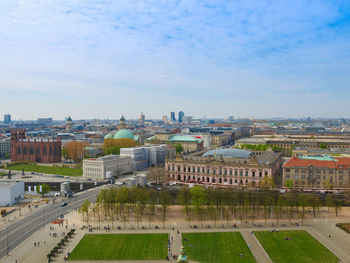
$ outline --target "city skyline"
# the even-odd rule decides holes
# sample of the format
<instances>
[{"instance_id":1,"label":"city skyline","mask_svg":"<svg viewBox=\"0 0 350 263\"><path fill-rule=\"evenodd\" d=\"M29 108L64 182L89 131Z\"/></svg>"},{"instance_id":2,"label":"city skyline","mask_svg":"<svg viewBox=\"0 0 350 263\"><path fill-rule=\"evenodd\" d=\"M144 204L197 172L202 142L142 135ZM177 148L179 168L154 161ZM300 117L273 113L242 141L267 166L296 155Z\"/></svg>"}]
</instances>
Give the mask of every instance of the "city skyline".
<instances>
[{"instance_id":1,"label":"city skyline","mask_svg":"<svg viewBox=\"0 0 350 263\"><path fill-rule=\"evenodd\" d=\"M265 118L269 116L292 117L350 117L346 107L349 96L350 54L348 45L350 37L350 3L330 1L301 1L285 3L278 1L238 1L234 2L218 1L213 4L206 1L168 1L156 4L146 1L135 4L126 1L85 3L79 0L73 3L36 1L17 2L0 1L0 70L2 104L3 114L10 113L14 119L34 119L47 116L58 120L70 115L74 119L118 119L123 112L130 119L137 119L142 111L150 119L160 119L165 113L169 116L171 111L183 111L190 116L211 118L228 116Z\"/></svg>"}]
</instances>

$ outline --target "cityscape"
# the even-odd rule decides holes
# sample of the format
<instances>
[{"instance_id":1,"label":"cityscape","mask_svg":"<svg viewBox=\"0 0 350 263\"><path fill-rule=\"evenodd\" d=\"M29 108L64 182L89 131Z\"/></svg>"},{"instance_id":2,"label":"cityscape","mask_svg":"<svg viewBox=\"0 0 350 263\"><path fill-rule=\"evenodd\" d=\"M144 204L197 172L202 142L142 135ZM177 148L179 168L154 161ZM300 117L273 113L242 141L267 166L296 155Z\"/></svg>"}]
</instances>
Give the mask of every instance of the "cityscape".
<instances>
[{"instance_id":1,"label":"cityscape","mask_svg":"<svg viewBox=\"0 0 350 263\"><path fill-rule=\"evenodd\" d=\"M4 1L0 3L0 90L2 100L0 110L0 263L104 262L129 263L145 262L216 263L245 262L270 263L323 263L350 262L350 117L348 109L350 56L348 44L350 37L350 4L325 0L288 2L277 1L159 1L119 2L105 1L47 2L27 0L18 2Z\"/></svg>"}]
</instances>

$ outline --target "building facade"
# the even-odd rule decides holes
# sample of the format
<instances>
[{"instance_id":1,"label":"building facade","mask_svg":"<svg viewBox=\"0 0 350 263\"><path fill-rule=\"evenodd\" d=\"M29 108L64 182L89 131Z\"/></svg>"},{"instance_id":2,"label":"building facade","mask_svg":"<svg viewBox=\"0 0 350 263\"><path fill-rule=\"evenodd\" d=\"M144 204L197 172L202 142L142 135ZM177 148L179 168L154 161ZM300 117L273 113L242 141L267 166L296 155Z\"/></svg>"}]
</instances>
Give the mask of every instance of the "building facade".
<instances>
[{"instance_id":1,"label":"building facade","mask_svg":"<svg viewBox=\"0 0 350 263\"><path fill-rule=\"evenodd\" d=\"M7 206L12 205L18 201L20 201L24 196L24 182L0 182L0 206Z\"/></svg>"},{"instance_id":2,"label":"building facade","mask_svg":"<svg viewBox=\"0 0 350 263\"><path fill-rule=\"evenodd\" d=\"M147 145L139 147L123 148L120 149L120 156L127 156L131 158L132 162L132 169L137 171L145 169L151 166L158 165L163 166L168 153L167 145L163 144L164 145Z\"/></svg>"},{"instance_id":3,"label":"building facade","mask_svg":"<svg viewBox=\"0 0 350 263\"><path fill-rule=\"evenodd\" d=\"M132 171L131 167L132 165L131 158L128 156L111 155L107 155L102 157L85 159L83 161L83 177L92 178L98 180L103 180L109 177L109 176L113 177L117 177L121 175Z\"/></svg>"},{"instance_id":4,"label":"building facade","mask_svg":"<svg viewBox=\"0 0 350 263\"><path fill-rule=\"evenodd\" d=\"M308 188L323 188L327 189L342 188L350 188L350 158L344 157L318 156L303 156L297 157L293 156L283 167L283 187Z\"/></svg>"},{"instance_id":5,"label":"building facade","mask_svg":"<svg viewBox=\"0 0 350 263\"><path fill-rule=\"evenodd\" d=\"M0 158L10 158L11 154L11 139L9 138L1 138L0 136Z\"/></svg>"},{"instance_id":6,"label":"building facade","mask_svg":"<svg viewBox=\"0 0 350 263\"><path fill-rule=\"evenodd\" d=\"M264 152L254 153L249 151L234 149L219 149L212 150L200 155L180 156L167 159L165 167L168 178L171 180L182 182L215 185L221 185L245 187L250 186L258 186L262 180L267 183L277 182L278 183L281 177L282 167L282 158L281 154L272 152Z\"/></svg>"},{"instance_id":7,"label":"building facade","mask_svg":"<svg viewBox=\"0 0 350 263\"><path fill-rule=\"evenodd\" d=\"M54 163L61 162L61 140L58 138L27 138L24 129L16 129L11 131L11 162L24 161L40 163Z\"/></svg>"}]
</instances>

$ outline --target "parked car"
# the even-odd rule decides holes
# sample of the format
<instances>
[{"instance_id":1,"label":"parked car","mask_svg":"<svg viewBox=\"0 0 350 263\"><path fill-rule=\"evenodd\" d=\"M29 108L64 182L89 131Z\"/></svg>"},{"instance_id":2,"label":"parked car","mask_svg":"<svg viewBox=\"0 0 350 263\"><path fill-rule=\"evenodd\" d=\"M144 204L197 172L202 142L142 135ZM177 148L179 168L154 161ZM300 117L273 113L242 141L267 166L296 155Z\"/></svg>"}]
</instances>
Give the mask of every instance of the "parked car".
<instances>
[{"instance_id":1,"label":"parked car","mask_svg":"<svg viewBox=\"0 0 350 263\"><path fill-rule=\"evenodd\" d=\"M67 202L63 202L61 205L61 207L67 206L68 203Z\"/></svg>"}]
</instances>

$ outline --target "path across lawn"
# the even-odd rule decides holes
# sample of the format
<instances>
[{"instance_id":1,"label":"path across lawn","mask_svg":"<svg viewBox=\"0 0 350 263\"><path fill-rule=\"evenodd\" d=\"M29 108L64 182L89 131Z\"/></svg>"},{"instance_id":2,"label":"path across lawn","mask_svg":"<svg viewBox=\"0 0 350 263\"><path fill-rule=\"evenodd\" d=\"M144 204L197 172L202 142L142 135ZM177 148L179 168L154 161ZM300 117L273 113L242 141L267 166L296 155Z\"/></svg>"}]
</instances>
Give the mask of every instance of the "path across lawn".
<instances>
[{"instance_id":1,"label":"path across lawn","mask_svg":"<svg viewBox=\"0 0 350 263\"><path fill-rule=\"evenodd\" d=\"M273 262L280 263L289 263L293 262L304 263L332 263L339 262L339 259L318 241L310 235L307 231L301 230L294 231L281 231L277 232L263 231L258 231L254 233L271 258Z\"/></svg>"}]
</instances>

